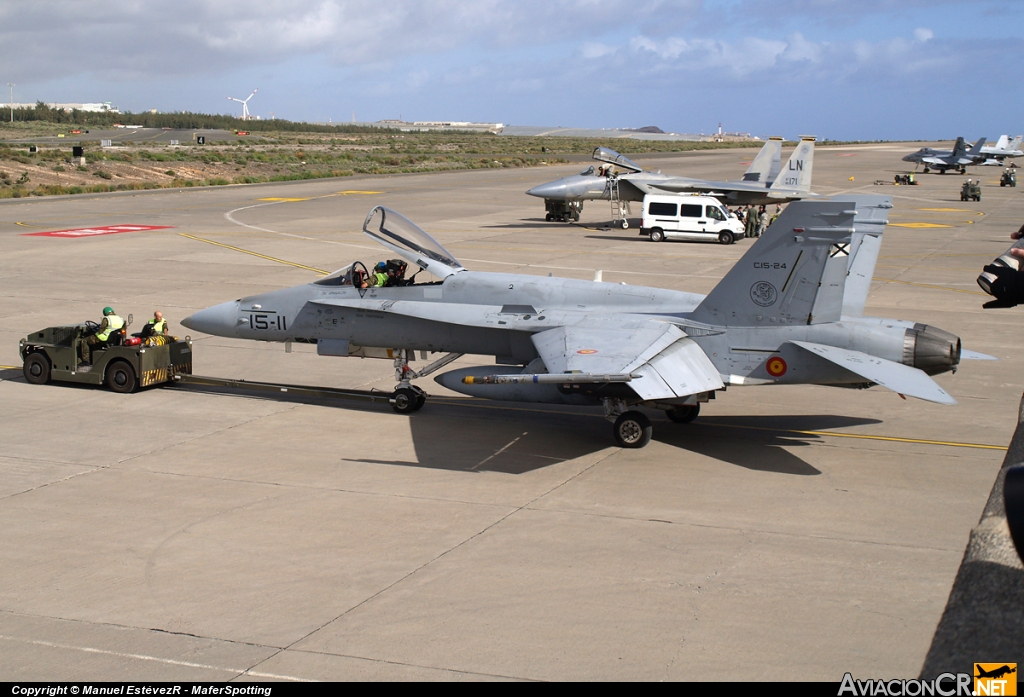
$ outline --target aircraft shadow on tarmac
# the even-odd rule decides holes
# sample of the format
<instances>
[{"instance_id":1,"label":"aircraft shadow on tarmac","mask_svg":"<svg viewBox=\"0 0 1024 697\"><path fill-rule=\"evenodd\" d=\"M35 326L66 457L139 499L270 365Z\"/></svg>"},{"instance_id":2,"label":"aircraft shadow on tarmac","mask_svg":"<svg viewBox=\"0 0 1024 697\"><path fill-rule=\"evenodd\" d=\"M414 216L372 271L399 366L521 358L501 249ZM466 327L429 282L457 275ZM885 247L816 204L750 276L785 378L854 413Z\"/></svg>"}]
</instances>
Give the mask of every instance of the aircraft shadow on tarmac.
<instances>
[{"instance_id":1,"label":"aircraft shadow on tarmac","mask_svg":"<svg viewBox=\"0 0 1024 697\"><path fill-rule=\"evenodd\" d=\"M614 445L610 424L594 410L552 408L548 406L430 397L425 409L407 417L416 453L416 461L345 457L346 461L473 472L483 471L521 474L597 452ZM877 420L836 415L704 416L692 424L676 424L652 412L655 427L654 440L687 451L752 470L804 476L820 474L819 470L786 449L811 445L822 437L799 431L815 431L881 423ZM180 389L200 392L245 394L254 398L303 403L342 409L389 409L384 393L378 406L343 400L286 393L250 394L231 388L188 385Z\"/></svg>"},{"instance_id":2,"label":"aircraft shadow on tarmac","mask_svg":"<svg viewBox=\"0 0 1024 697\"><path fill-rule=\"evenodd\" d=\"M597 452L614 445L610 424L593 410L553 409L544 405L485 403L463 398L430 398L425 409L408 417L417 461L346 458L347 461L472 472L484 471L521 474ZM881 423L876 419L820 414L757 416L703 416L692 424L675 424L653 412L654 440L682 450L752 470L806 476L821 472L785 448L805 447L821 440L821 436L800 431L818 431ZM185 385L168 388L206 394L231 394L248 398L314 405L345 410L389 410L386 392L370 403L310 395L258 392L220 386ZM1 370L0 379L24 381L20 370ZM92 386L60 384L58 389L104 389Z\"/></svg>"}]
</instances>

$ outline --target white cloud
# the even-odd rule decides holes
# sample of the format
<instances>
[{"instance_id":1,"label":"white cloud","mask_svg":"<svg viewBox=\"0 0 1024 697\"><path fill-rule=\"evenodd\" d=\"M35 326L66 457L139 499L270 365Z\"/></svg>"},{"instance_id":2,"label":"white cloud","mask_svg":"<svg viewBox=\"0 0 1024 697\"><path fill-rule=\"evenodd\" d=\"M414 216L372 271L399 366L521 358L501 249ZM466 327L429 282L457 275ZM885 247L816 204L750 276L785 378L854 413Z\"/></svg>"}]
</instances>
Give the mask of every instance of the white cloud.
<instances>
[{"instance_id":1,"label":"white cloud","mask_svg":"<svg viewBox=\"0 0 1024 697\"><path fill-rule=\"evenodd\" d=\"M925 28L918 28L914 30L914 35L917 40L921 42L926 42L934 37L934 33L931 29Z\"/></svg>"}]
</instances>

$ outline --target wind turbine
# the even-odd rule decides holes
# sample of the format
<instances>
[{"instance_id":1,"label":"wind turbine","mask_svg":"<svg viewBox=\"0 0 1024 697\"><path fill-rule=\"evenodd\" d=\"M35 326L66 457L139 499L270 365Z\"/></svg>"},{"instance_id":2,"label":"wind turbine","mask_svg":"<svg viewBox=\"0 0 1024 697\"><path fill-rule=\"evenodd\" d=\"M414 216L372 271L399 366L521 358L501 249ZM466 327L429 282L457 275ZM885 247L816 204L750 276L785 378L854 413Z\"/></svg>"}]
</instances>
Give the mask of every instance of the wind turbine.
<instances>
[{"instance_id":1,"label":"wind turbine","mask_svg":"<svg viewBox=\"0 0 1024 697\"><path fill-rule=\"evenodd\" d=\"M252 93L244 100L239 99L230 97L231 96L227 97L228 100L233 101L239 102L242 106L242 120L250 120L250 115L247 106L248 101L254 96L258 89L254 89Z\"/></svg>"}]
</instances>

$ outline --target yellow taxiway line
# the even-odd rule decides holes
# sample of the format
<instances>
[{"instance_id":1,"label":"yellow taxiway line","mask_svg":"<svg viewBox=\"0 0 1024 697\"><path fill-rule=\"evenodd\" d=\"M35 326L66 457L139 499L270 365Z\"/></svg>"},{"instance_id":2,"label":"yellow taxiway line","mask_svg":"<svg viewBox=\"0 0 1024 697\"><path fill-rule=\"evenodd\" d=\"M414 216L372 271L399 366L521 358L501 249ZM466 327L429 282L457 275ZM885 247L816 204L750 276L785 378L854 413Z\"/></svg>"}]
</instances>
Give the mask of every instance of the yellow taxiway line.
<instances>
[{"instance_id":1,"label":"yellow taxiway line","mask_svg":"<svg viewBox=\"0 0 1024 697\"><path fill-rule=\"evenodd\" d=\"M304 265L294 262L266 255L242 248L221 243L211 240L195 236L185 233L178 233L180 236L250 255L282 264L315 272L321 275L328 275L330 272L314 267Z\"/></svg>"},{"instance_id":2,"label":"yellow taxiway line","mask_svg":"<svg viewBox=\"0 0 1024 697\"><path fill-rule=\"evenodd\" d=\"M988 295L980 291L967 290L935 285L912 282L893 279L884 279L875 277L871 280L886 283L893 283L902 284L926 288L935 289L982 296Z\"/></svg>"}]
</instances>

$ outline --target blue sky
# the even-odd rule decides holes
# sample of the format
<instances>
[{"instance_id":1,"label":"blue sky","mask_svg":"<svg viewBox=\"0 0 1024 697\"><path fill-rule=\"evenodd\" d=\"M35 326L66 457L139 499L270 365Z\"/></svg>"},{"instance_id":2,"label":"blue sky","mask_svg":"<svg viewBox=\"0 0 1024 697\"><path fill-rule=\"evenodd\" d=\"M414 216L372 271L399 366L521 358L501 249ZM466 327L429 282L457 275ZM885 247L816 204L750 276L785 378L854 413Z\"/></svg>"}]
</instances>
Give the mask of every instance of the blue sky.
<instances>
[{"instance_id":1,"label":"blue sky","mask_svg":"<svg viewBox=\"0 0 1024 697\"><path fill-rule=\"evenodd\" d=\"M520 125L606 127L655 125L679 132L712 132L721 120L725 129L791 137L804 133L836 139L971 139L1024 132L1020 83L1024 66L1018 47L1024 7L1020 0L656 0L478 1L314 0L107 0L99 4L72 0L3 1L0 5L0 82L16 82L15 101L79 102L110 101L127 110L238 112L228 95L243 98L258 86L251 113L298 120L373 121L380 119L493 121Z\"/></svg>"}]
</instances>

